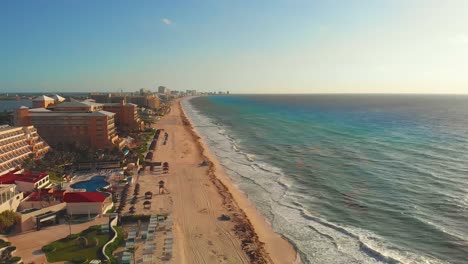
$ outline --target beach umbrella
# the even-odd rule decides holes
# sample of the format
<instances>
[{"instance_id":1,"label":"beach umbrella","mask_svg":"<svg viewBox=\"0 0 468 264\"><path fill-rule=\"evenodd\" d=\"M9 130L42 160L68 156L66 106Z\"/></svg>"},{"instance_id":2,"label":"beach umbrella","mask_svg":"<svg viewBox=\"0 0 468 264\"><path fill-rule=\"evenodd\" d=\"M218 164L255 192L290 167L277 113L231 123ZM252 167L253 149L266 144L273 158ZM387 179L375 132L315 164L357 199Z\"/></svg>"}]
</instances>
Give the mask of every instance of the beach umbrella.
<instances>
[{"instance_id":1,"label":"beach umbrella","mask_svg":"<svg viewBox=\"0 0 468 264\"><path fill-rule=\"evenodd\" d=\"M145 199L151 199L153 194L151 191L149 191L145 193Z\"/></svg>"}]
</instances>

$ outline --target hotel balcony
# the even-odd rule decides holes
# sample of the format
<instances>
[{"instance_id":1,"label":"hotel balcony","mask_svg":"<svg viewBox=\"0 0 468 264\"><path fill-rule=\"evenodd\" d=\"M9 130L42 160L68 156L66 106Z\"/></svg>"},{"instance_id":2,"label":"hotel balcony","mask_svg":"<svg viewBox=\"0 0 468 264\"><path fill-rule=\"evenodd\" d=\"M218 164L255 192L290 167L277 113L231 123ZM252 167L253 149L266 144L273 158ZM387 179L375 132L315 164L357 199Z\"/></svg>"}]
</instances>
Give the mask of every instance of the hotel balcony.
<instances>
[{"instance_id":1,"label":"hotel balcony","mask_svg":"<svg viewBox=\"0 0 468 264\"><path fill-rule=\"evenodd\" d=\"M13 137L24 135L24 134L23 130L19 130L17 131L16 131L0 134L0 142L4 139L11 138L15 138Z\"/></svg>"}]
</instances>

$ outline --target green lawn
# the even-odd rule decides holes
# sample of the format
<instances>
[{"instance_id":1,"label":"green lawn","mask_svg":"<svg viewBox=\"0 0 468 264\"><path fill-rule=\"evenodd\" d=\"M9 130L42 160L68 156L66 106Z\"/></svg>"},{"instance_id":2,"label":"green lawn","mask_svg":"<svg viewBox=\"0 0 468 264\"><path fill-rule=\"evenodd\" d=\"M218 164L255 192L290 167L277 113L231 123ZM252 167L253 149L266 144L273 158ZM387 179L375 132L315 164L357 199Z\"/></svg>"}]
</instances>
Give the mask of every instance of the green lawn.
<instances>
[{"instance_id":1,"label":"green lawn","mask_svg":"<svg viewBox=\"0 0 468 264\"><path fill-rule=\"evenodd\" d=\"M46 246L55 248L52 252L45 253L48 261L48 262L71 261L75 258L82 256L86 258L89 261L93 259L100 259L102 255L101 250L105 243L109 240L108 233L101 234L99 230L100 230L100 226L96 226L79 233L53 242Z\"/></svg>"}]
</instances>

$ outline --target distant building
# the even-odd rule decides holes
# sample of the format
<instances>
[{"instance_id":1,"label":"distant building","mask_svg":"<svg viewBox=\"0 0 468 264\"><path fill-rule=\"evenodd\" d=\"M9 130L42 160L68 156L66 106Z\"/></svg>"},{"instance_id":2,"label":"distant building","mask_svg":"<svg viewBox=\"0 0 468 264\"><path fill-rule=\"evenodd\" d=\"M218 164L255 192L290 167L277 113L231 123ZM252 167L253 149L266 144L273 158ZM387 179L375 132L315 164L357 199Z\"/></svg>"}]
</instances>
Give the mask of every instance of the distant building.
<instances>
[{"instance_id":1,"label":"distant building","mask_svg":"<svg viewBox=\"0 0 468 264\"><path fill-rule=\"evenodd\" d=\"M121 131L125 132L136 131L140 131L144 129L144 122L140 118L138 114L138 105L130 103L126 103L125 104L123 100L119 103L111 103L103 104L104 110L110 112L115 113L115 121L117 128Z\"/></svg>"},{"instance_id":2,"label":"distant building","mask_svg":"<svg viewBox=\"0 0 468 264\"><path fill-rule=\"evenodd\" d=\"M55 100L53 98L43 95L37 97L32 100L33 106L33 108L45 108L51 105L55 104Z\"/></svg>"},{"instance_id":3,"label":"distant building","mask_svg":"<svg viewBox=\"0 0 468 264\"><path fill-rule=\"evenodd\" d=\"M191 96L196 96L197 95L197 91L195 90L186 90L186 95Z\"/></svg>"},{"instance_id":4,"label":"distant building","mask_svg":"<svg viewBox=\"0 0 468 264\"><path fill-rule=\"evenodd\" d=\"M139 95L150 95L153 93L149 90L144 88L141 88L139 92Z\"/></svg>"},{"instance_id":5,"label":"distant building","mask_svg":"<svg viewBox=\"0 0 468 264\"><path fill-rule=\"evenodd\" d=\"M160 106L160 101L158 96L150 94L140 95L134 95L108 94L99 94L91 93L90 98L95 100L98 103L119 103L122 101L135 104L141 107L149 108L154 109L158 109Z\"/></svg>"},{"instance_id":6,"label":"distant building","mask_svg":"<svg viewBox=\"0 0 468 264\"><path fill-rule=\"evenodd\" d=\"M127 99L126 100L127 96L125 95L110 95L109 99L108 99L107 103L120 103L121 101L125 101L126 103ZM106 102L97 101L96 99L96 102L100 103L104 103Z\"/></svg>"},{"instance_id":7,"label":"distant building","mask_svg":"<svg viewBox=\"0 0 468 264\"><path fill-rule=\"evenodd\" d=\"M166 93L167 88L164 86L159 86L158 89L158 93L162 94L166 94L167 92Z\"/></svg>"},{"instance_id":8,"label":"distant building","mask_svg":"<svg viewBox=\"0 0 468 264\"><path fill-rule=\"evenodd\" d=\"M146 95L142 96L127 96L126 99L127 102L135 104L139 106L139 107L143 107L153 109L158 109L160 106L160 102L158 97L154 95Z\"/></svg>"},{"instance_id":9,"label":"distant building","mask_svg":"<svg viewBox=\"0 0 468 264\"><path fill-rule=\"evenodd\" d=\"M100 103L111 103L111 94L107 93L105 94L91 93L90 96L91 99L95 100L95 102ZM117 102L119 102L118 100Z\"/></svg>"},{"instance_id":10,"label":"distant building","mask_svg":"<svg viewBox=\"0 0 468 264\"><path fill-rule=\"evenodd\" d=\"M35 127L31 126L18 127L4 126L0 126L0 176L21 166L25 160L31 157L34 158L38 158L48 152L50 149L49 145L42 140Z\"/></svg>"}]
</instances>

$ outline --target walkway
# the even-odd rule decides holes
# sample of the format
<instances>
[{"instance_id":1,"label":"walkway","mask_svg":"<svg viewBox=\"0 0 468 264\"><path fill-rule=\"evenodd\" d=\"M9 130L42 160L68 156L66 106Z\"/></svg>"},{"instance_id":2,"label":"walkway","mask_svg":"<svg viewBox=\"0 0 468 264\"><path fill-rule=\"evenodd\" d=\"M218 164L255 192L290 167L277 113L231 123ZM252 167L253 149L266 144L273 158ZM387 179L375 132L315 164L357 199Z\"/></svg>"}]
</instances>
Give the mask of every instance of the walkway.
<instances>
[{"instance_id":1,"label":"walkway","mask_svg":"<svg viewBox=\"0 0 468 264\"><path fill-rule=\"evenodd\" d=\"M31 231L9 237L8 238L12 245L17 247L17 251L14 255L22 257L23 263L47 263L44 253L41 251L41 247L59 239L66 237L70 234L70 229L68 224L61 224L54 226L46 227L39 231ZM100 225L108 222L108 217L100 217L90 222L78 224L71 224L71 233L78 233L94 225Z\"/></svg>"}]
</instances>

